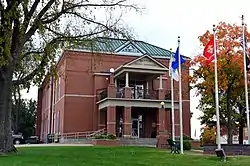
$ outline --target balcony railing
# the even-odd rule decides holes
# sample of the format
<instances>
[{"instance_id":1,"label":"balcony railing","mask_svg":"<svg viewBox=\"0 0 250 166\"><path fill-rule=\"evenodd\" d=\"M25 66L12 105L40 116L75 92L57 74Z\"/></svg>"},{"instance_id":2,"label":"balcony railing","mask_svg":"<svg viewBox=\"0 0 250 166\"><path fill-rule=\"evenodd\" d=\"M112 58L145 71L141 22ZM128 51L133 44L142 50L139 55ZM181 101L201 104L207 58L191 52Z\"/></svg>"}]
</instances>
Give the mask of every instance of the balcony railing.
<instances>
[{"instance_id":1,"label":"balcony railing","mask_svg":"<svg viewBox=\"0 0 250 166\"><path fill-rule=\"evenodd\" d=\"M129 88L131 89L128 94L127 98L134 99L158 99L158 95L157 90L148 89L134 88ZM108 93L107 89L104 89L97 91L97 101L103 100L104 99L108 97ZM125 89L124 87L122 88L117 88L116 91L115 98L125 98Z\"/></svg>"},{"instance_id":2,"label":"balcony railing","mask_svg":"<svg viewBox=\"0 0 250 166\"><path fill-rule=\"evenodd\" d=\"M131 92L131 98L134 99L158 99L157 91L156 90L148 89L142 89L138 88L134 89L132 87Z\"/></svg>"},{"instance_id":3,"label":"balcony railing","mask_svg":"<svg viewBox=\"0 0 250 166\"><path fill-rule=\"evenodd\" d=\"M123 87L121 88L116 88L115 91L115 98L121 98L138 99L146 99L157 100L159 99L159 95L157 90L147 89L136 88L130 87L130 92L129 90L126 98L125 95L125 88ZM103 89L102 89L98 91L97 92L97 101L100 101L108 97L108 92L107 88ZM165 100L171 100L171 90L165 90L164 92L164 96ZM178 93L178 91L174 90L174 95L176 96Z\"/></svg>"}]
</instances>

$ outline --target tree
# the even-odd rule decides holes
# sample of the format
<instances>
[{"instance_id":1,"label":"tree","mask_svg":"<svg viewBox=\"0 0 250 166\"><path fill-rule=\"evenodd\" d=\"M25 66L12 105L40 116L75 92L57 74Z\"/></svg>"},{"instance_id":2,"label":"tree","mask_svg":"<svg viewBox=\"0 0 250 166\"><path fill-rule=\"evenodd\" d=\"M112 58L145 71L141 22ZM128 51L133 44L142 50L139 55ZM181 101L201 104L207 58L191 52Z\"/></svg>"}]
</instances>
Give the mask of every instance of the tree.
<instances>
[{"instance_id":1,"label":"tree","mask_svg":"<svg viewBox=\"0 0 250 166\"><path fill-rule=\"evenodd\" d=\"M214 144L216 140L215 133L215 128L213 127L206 127L208 126L202 128L202 130L203 130L201 134L201 141L202 145L209 144Z\"/></svg>"},{"instance_id":2,"label":"tree","mask_svg":"<svg viewBox=\"0 0 250 166\"><path fill-rule=\"evenodd\" d=\"M244 119L243 115L239 109L239 103L244 104L245 102L244 95L243 54L243 50L241 49L240 42L242 35L242 29L240 26L227 24L223 22L220 22L217 27L217 39L218 75L220 110L220 122L222 127L226 127L226 131L228 136L228 143L231 144L232 140L233 131L239 126L239 122L241 122L241 127ZM214 63L206 64L204 56L198 55L190 64L191 66L195 66L196 68L190 78L190 80L193 84L192 88L197 88L197 94L201 96L200 103L198 107L203 113L201 117L201 123L210 126L215 126L216 122L215 116L216 110L215 112L214 69ZM203 48L208 42L213 35L213 34L208 31L199 37L200 43ZM249 33L245 29L247 40L250 36Z\"/></svg>"},{"instance_id":3,"label":"tree","mask_svg":"<svg viewBox=\"0 0 250 166\"><path fill-rule=\"evenodd\" d=\"M36 107L37 103L35 100L29 99L31 100L20 99L17 103L13 102L12 111L12 117L13 123L12 121L13 127L13 128L17 128L15 130L16 133L22 133L25 139L29 137L30 136L35 134L36 115ZM19 114L18 115L16 110L18 110ZM18 126L18 128L15 127Z\"/></svg>"},{"instance_id":4,"label":"tree","mask_svg":"<svg viewBox=\"0 0 250 166\"><path fill-rule=\"evenodd\" d=\"M139 9L136 5L130 4L128 0L97 0L93 1L85 0L47 0L43 1L37 0L26 0L20 1L0 0L0 60L0 153L4 153L14 151L15 149L12 143L11 124L11 113L12 91L13 85L22 85L28 88L31 83L39 84L46 72L52 73L55 62L55 57L60 49L64 47L80 45L85 45L91 43L95 37L104 35L108 36L112 36L116 35L126 37L130 35L129 30L120 24L122 13L127 9L132 9L138 11ZM119 14L115 18L117 11Z\"/></svg>"}]
</instances>

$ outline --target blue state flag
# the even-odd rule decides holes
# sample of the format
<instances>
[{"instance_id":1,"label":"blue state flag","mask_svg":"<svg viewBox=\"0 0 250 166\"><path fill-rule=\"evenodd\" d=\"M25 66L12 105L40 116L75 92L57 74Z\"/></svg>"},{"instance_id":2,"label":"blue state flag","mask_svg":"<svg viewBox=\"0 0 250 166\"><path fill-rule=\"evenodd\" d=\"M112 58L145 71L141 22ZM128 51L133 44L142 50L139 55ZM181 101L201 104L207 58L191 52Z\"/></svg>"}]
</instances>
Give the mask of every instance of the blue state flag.
<instances>
[{"instance_id":1,"label":"blue state flag","mask_svg":"<svg viewBox=\"0 0 250 166\"><path fill-rule=\"evenodd\" d=\"M178 82L179 81L179 77L178 70L177 69L173 69L172 67L172 63L174 58L173 59L172 54L171 56L169 66L169 76L173 78L174 80Z\"/></svg>"},{"instance_id":2,"label":"blue state flag","mask_svg":"<svg viewBox=\"0 0 250 166\"><path fill-rule=\"evenodd\" d=\"M171 66L173 67L171 68L175 70L179 68L179 47L177 47L174 57L174 61L173 59L172 64ZM180 55L180 60L181 58L180 63L181 64L185 63L186 60L184 59L182 55Z\"/></svg>"}]
</instances>

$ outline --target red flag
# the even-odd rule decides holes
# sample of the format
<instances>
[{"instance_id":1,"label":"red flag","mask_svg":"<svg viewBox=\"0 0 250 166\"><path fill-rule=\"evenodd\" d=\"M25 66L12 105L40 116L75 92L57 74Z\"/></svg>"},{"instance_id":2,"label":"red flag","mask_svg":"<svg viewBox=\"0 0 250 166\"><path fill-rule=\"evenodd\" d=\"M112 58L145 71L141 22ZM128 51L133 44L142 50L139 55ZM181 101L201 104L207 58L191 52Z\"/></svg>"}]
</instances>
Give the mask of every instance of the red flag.
<instances>
[{"instance_id":1,"label":"red flag","mask_svg":"<svg viewBox=\"0 0 250 166\"><path fill-rule=\"evenodd\" d=\"M214 59L214 38L213 36L205 47L203 54L206 59L206 63L208 64L212 62Z\"/></svg>"}]
</instances>

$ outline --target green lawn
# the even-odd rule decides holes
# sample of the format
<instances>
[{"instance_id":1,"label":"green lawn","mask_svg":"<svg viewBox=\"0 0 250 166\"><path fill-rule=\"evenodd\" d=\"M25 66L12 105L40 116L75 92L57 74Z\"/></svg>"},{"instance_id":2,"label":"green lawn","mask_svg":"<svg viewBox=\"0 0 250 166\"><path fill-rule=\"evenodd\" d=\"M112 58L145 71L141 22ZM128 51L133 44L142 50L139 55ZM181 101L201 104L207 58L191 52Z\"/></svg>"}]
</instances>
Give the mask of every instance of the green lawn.
<instances>
[{"instance_id":1,"label":"green lawn","mask_svg":"<svg viewBox=\"0 0 250 166\"><path fill-rule=\"evenodd\" d=\"M227 162L220 162L217 157L210 156L206 156L188 153L183 155L170 154L169 151L160 150L153 148L131 147L115 147L111 148L103 147L31 147L27 148L20 148L18 155L6 156L0 156L0 166L147 166L205 166L221 166L226 165L237 166L249 166L250 161L250 157L230 157Z\"/></svg>"}]
</instances>

